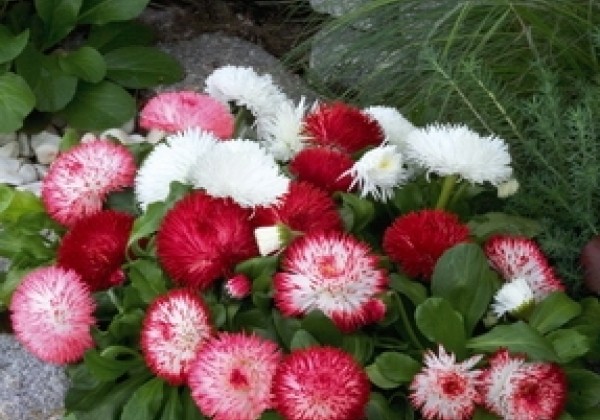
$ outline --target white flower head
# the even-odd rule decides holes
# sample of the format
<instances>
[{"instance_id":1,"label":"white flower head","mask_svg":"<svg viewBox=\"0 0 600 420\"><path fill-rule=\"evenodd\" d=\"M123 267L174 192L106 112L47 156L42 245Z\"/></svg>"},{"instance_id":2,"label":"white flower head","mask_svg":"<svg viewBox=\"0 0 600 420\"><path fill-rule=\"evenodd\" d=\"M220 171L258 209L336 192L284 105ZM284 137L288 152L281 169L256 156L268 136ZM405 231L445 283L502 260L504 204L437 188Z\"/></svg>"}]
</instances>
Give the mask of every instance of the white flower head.
<instances>
[{"instance_id":1,"label":"white flower head","mask_svg":"<svg viewBox=\"0 0 600 420\"><path fill-rule=\"evenodd\" d=\"M304 98L302 98L297 106L291 101L287 101L283 103L275 110L275 114L259 117L256 122L258 136L265 148L279 161L289 161L306 146L306 137L302 134L304 125L304 117L306 110Z\"/></svg>"},{"instance_id":2,"label":"white flower head","mask_svg":"<svg viewBox=\"0 0 600 420\"><path fill-rule=\"evenodd\" d=\"M351 187L358 184L362 198L370 194L377 200L386 201L393 195L393 189L407 181L410 176L410 172L403 166L403 158L396 145L384 145L372 149L365 153L353 166L348 172L353 179Z\"/></svg>"},{"instance_id":3,"label":"white flower head","mask_svg":"<svg viewBox=\"0 0 600 420\"><path fill-rule=\"evenodd\" d=\"M463 125L448 125L434 124L421 129L417 129L408 134L406 149L406 158L416 164L421 166L429 173L433 172L441 176L456 175L470 182L478 184L489 182L493 185L497 185L506 181L512 177L511 159L506 142L494 136L482 137Z\"/></svg>"},{"instance_id":4,"label":"white flower head","mask_svg":"<svg viewBox=\"0 0 600 420\"><path fill-rule=\"evenodd\" d=\"M217 143L217 139L210 133L193 128L168 137L164 143L158 144L143 162L137 173L135 181L135 193L137 201L144 211L150 203L163 200L168 197L171 182L176 181L191 184L190 173L197 162L198 158L209 150Z\"/></svg>"},{"instance_id":5,"label":"white flower head","mask_svg":"<svg viewBox=\"0 0 600 420\"><path fill-rule=\"evenodd\" d=\"M498 185L497 186L497 194L498 198L507 198L513 195L518 191L519 187L519 182L514 178L512 178Z\"/></svg>"},{"instance_id":6,"label":"white flower head","mask_svg":"<svg viewBox=\"0 0 600 420\"><path fill-rule=\"evenodd\" d=\"M382 129L385 135L386 143L392 144L398 146L400 152L403 152L405 147L407 137L416 127L409 121L396 109L392 107L382 106L372 106L365 109L364 111L374 119L375 119Z\"/></svg>"},{"instance_id":7,"label":"white flower head","mask_svg":"<svg viewBox=\"0 0 600 420\"><path fill-rule=\"evenodd\" d=\"M282 174L280 169L273 157L269 154L256 142L238 139L218 143L206 153L199 157L197 164L193 169L190 178L194 187L204 189L209 194L216 197L230 197L242 207L268 206L276 203L281 196L287 192L290 180Z\"/></svg>"},{"instance_id":8,"label":"white flower head","mask_svg":"<svg viewBox=\"0 0 600 420\"><path fill-rule=\"evenodd\" d=\"M258 119L267 118L274 115L277 109L284 103L288 101L286 95L274 84L271 76L267 74L263 75L258 75L251 67L242 67L227 65L214 70L205 81L205 92L212 97L225 103L233 102L236 106L244 106Z\"/></svg>"},{"instance_id":9,"label":"white flower head","mask_svg":"<svg viewBox=\"0 0 600 420\"><path fill-rule=\"evenodd\" d=\"M535 301L533 293L527 281L523 278L517 278L504 284L498 291L494 297L494 302L492 305L492 310L496 316L500 317L508 312L514 315L518 315L523 311L528 309Z\"/></svg>"}]
</instances>

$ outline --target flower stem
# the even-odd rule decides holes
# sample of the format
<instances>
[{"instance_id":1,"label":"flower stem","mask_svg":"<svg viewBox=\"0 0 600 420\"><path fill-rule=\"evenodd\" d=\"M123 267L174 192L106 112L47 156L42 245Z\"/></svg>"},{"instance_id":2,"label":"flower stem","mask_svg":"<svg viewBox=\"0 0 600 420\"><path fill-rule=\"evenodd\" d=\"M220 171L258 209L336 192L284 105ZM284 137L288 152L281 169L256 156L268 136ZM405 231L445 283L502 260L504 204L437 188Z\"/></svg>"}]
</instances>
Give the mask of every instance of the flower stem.
<instances>
[{"instance_id":1,"label":"flower stem","mask_svg":"<svg viewBox=\"0 0 600 420\"><path fill-rule=\"evenodd\" d=\"M447 175L444 179L442 186L442 190L438 198L437 203L435 207L437 209L444 209L449 201L450 196L455 184L457 179L457 175Z\"/></svg>"},{"instance_id":2,"label":"flower stem","mask_svg":"<svg viewBox=\"0 0 600 420\"><path fill-rule=\"evenodd\" d=\"M407 334L409 339L418 350L423 350L424 348L417 337L410 323L403 303L401 297L397 296L398 305L400 316L404 329Z\"/></svg>"}]
</instances>

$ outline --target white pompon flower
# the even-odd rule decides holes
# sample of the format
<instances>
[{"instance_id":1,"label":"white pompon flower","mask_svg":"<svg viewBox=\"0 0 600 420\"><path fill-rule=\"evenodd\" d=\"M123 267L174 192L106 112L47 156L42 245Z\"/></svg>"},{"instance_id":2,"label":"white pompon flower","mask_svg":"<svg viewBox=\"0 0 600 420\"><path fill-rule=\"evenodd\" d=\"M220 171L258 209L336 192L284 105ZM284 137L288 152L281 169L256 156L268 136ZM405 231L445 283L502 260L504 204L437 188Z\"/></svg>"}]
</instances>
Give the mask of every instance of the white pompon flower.
<instances>
[{"instance_id":1,"label":"white pompon flower","mask_svg":"<svg viewBox=\"0 0 600 420\"><path fill-rule=\"evenodd\" d=\"M527 281L523 278L517 278L504 284L498 291L494 297L494 302L492 305L492 310L497 317L501 317L507 312L514 315L517 315L528 309L535 302L533 293Z\"/></svg>"},{"instance_id":2,"label":"white pompon flower","mask_svg":"<svg viewBox=\"0 0 600 420\"><path fill-rule=\"evenodd\" d=\"M403 152L408 135L417 128L409 121L396 109L392 107L382 106L372 106L364 109L364 112L371 116L381 127L385 135L386 143L392 144L398 146L400 152Z\"/></svg>"},{"instance_id":3,"label":"white pompon flower","mask_svg":"<svg viewBox=\"0 0 600 420\"><path fill-rule=\"evenodd\" d=\"M194 187L203 189L209 194L215 197L230 197L242 207L269 206L276 203L281 196L286 193L289 187L290 179L283 175L273 157L254 141L240 139L217 143L210 151L200 156L191 174L191 182Z\"/></svg>"},{"instance_id":4,"label":"white pompon flower","mask_svg":"<svg viewBox=\"0 0 600 420\"><path fill-rule=\"evenodd\" d=\"M383 145L370 150L363 155L353 166L348 172L353 179L351 188L357 184L360 190L361 198L370 194L377 200L384 201L388 200L393 194L393 189L402 184L409 178L410 173L403 165L403 158L396 145Z\"/></svg>"},{"instance_id":5,"label":"white pompon flower","mask_svg":"<svg viewBox=\"0 0 600 420\"><path fill-rule=\"evenodd\" d=\"M263 75L258 75L251 67L241 67L228 65L218 68L209 75L205 81L205 92L212 97L225 103L233 102L236 106L244 106L258 119L267 118L276 114L275 112L281 105L289 100L279 87L274 84L271 75L267 74Z\"/></svg>"},{"instance_id":6,"label":"white pompon flower","mask_svg":"<svg viewBox=\"0 0 600 420\"><path fill-rule=\"evenodd\" d=\"M217 140L212 134L193 128L168 137L164 143L158 144L143 162L137 173L135 181L135 193L137 202L143 210L151 203L163 200L168 197L171 182L175 181L190 184L190 171L196 164L199 157L217 144Z\"/></svg>"},{"instance_id":7,"label":"white pompon flower","mask_svg":"<svg viewBox=\"0 0 600 420\"><path fill-rule=\"evenodd\" d=\"M512 178L502 183L497 186L497 194L498 198L507 198L513 195L518 191L519 187L519 182L514 178Z\"/></svg>"},{"instance_id":8,"label":"white pompon flower","mask_svg":"<svg viewBox=\"0 0 600 420\"><path fill-rule=\"evenodd\" d=\"M259 117L256 122L258 136L265 148L274 156L276 160L285 162L290 160L306 146L306 137L302 134L304 125L304 116L307 109L303 97L296 106L292 101L287 101L281 104L279 108L275 110L275 114L263 117Z\"/></svg>"},{"instance_id":9,"label":"white pompon flower","mask_svg":"<svg viewBox=\"0 0 600 420\"><path fill-rule=\"evenodd\" d=\"M483 137L463 125L450 125L434 124L421 129L416 129L407 136L406 158L416 164L421 166L429 173L433 172L441 176L456 175L470 182L479 184L489 182L493 185L498 185L510 179L512 175L511 159L506 142L494 136Z\"/></svg>"}]
</instances>

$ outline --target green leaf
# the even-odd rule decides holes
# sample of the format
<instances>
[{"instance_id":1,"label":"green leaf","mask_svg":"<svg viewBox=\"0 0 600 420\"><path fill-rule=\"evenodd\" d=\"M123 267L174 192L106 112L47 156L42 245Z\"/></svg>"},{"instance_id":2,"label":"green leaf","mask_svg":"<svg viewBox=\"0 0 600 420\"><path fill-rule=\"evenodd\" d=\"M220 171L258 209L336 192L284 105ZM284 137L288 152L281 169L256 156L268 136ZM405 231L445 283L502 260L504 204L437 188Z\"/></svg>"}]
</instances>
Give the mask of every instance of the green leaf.
<instances>
[{"instance_id":1,"label":"green leaf","mask_svg":"<svg viewBox=\"0 0 600 420\"><path fill-rule=\"evenodd\" d=\"M199 410L196 404L191 396L189 388L185 387L182 391L181 399L183 408L183 418L179 417L175 420L208 420Z\"/></svg>"},{"instance_id":2,"label":"green leaf","mask_svg":"<svg viewBox=\"0 0 600 420\"><path fill-rule=\"evenodd\" d=\"M304 330L300 329L293 335L290 345L290 350L305 348L316 346L320 344L311 334Z\"/></svg>"},{"instance_id":3,"label":"green leaf","mask_svg":"<svg viewBox=\"0 0 600 420\"><path fill-rule=\"evenodd\" d=\"M138 89L143 88L147 88L161 84L170 84L182 79L183 75L183 69L176 60L169 55L153 47L139 46L129 46L120 48L110 51L104 55L107 66L107 77L117 83L125 87Z\"/></svg>"},{"instance_id":4,"label":"green leaf","mask_svg":"<svg viewBox=\"0 0 600 420\"><path fill-rule=\"evenodd\" d=\"M115 316L108 328L109 333L117 340L122 340L128 338L138 338L143 318L144 318L144 311L138 308L129 311L121 313Z\"/></svg>"},{"instance_id":5,"label":"green leaf","mask_svg":"<svg viewBox=\"0 0 600 420\"><path fill-rule=\"evenodd\" d=\"M361 198L354 194L346 193L338 193L342 200L342 206L339 210L347 230L356 233L363 231L368 224L374 219L375 213L375 209L373 204L370 200Z\"/></svg>"},{"instance_id":6,"label":"green leaf","mask_svg":"<svg viewBox=\"0 0 600 420\"><path fill-rule=\"evenodd\" d=\"M468 243L464 243L455 246L445 252L438 261L435 267L431 282L432 296L445 298L463 317L467 335L471 335L476 325L488 308L494 292L494 282L497 276L490 268L484 253L478 245Z\"/></svg>"},{"instance_id":7,"label":"green leaf","mask_svg":"<svg viewBox=\"0 0 600 420\"><path fill-rule=\"evenodd\" d=\"M121 420L146 420L155 418L162 406L165 383L160 378L153 378L137 389L125 405L120 416Z\"/></svg>"},{"instance_id":8,"label":"green leaf","mask_svg":"<svg viewBox=\"0 0 600 420\"><path fill-rule=\"evenodd\" d=\"M84 0L79 17L79 23L84 24L97 24L99 25L111 22L120 21L124 21L132 19L138 16L148 4L150 0Z\"/></svg>"},{"instance_id":9,"label":"green leaf","mask_svg":"<svg viewBox=\"0 0 600 420\"><path fill-rule=\"evenodd\" d=\"M20 283L22 279L32 269L24 269L10 268L8 272L6 273L6 277L4 281L0 282L0 313L4 309L9 307L11 298L13 293L16 288Z\"/></svg>"},{"instance_id":10,"label":"green leaf","mask_svg":"<svg viewBox=\"0 0 600 420\"><path fill-rule=\"evenodd\" d=\"M502 420L497 416L491 413L490 412L479 407L477 407L473 415L472 420Z\"/></svg>"},{"instance_id":11,"label":"green leaf","mask_svg":"<svg viewBox=\"0 0 600 420\"><path fill-rule=\"evenodd\" d=\"M77 89L78 79L75 77L67 74L60 68L58 56L54 55L45 55L36 50L32 47L28 46L15 61L17 73L23 77L31 88L35 96L36 100L35 108L40 111L45 112L55 112L64 108L73 98Z\"/></svg>"},{"instance_id":12,"label":"green leaf","mask_svg":"<svg viewBox=\"0 0 600 420\"><path fill-rule=\"evenodd\" d=\"M532 360L551 361L560 361L551 343L533 328L521 321L517 322L509 325L498 325L487 333L470 339L467 343L467 347L479 351L493 352L502 347L506 347L509 351L517 353L526 353Z\"/></svg>"},{"instance_id":13,"label":"green leaf","mask_svg":"<svg viewBox=\"0 0 600 420\"><path fill-rule=\"evenodd\" d=\"M266 256L264 257L256 257L245 260L237 265L236 265L234 270L235 272L244 274L252 279L257 279L264 276L270 277L277 271L278 257L274 256ZM260 287L255 290L267 291L269 287ZM267 282L270 286L270 281ZM253 288L254 290L254 283Z\"/></svg>"},{"instance_id":14,"label":"green leaf","mask_svg":"<svg viewBox=\"0 0 600 420\"><path fill-rule=\"evenodd\" d=\"M373 338L363 333L358 332L351 334L346 334L343 336L342 349L353 356L361 365L371 359L375 348Z\"/></svg>"},{"instance_id":15,"label":"green leaf","mask_svg":"<svg viewBox=\"0 0 600 420\"><path fill-rule=\"evenodd\" d=\"M262 413L261 418L260 416L259 420L286 420L280 414L274 411L270 410Z\"/></svg>"},{"instance_id":16,"label":"green leaf","mask_svg":"<svg viewBox=\"0 0 600 420\"><path fill-rule=\"evenodd\" d=\"M9 223L17 222L22 216L45 212L45 208L39 197L32 193L27 191L21 191L9 186L0 183L0 222Z\"/></svg>"},{"instance_id":17,"label":"green leaf","mask_svg":"<svg viewBox=\"0 0 600 420\"><path fill-rule=\"evenodd\" d=\"M34 94L24 79L20 76L12 72L8 72L0 75L0 133L8 133L16 131L22 127L24 118L34 109L36 99Z\"/></svg>"},{"instance_id":18,"label":"green leaf","mask_svg":"<svg viewBox=\"0 0 600 420\"><path fill-rule=\"evenodd\" d=\"M409 279L408 277L394 273L389 276L390 278L390 287L400 293L404 295L416 306L420 304L427 299L428 292L426 288L423 284L413 280Z\"/></svg>"},{"instance_id":19,"label":"green leaf","mask_svg":"<svg viewBox=\"0 0 600 420\"><path fill-rule=\"evenodd\" d=\"M87 45L92 47L103 53L122 47L140 45L150 45L154 40L155 36L152 28L139 22L132 21L130 22L116 22L98 26L93 26L91 29L87 39Z\"/></svg>"},{"instance_id":20,"label":"green leaf","mask_svg":"<svg viewBox=\"0 0 600 420\"><path fill-rule=\"evenodd\" d=\"M343 335L330 318L318 310L312 310L301 322L301 327L317 340L320 344L327 345L338 346L342 343Z\"/></svg>"},{"instance_id":21,"label":"green leaf","mask_svg":"<svg viewBox=\"0 0 600 420\"><path fill-rule=\"evenodd\" d=\"M134 117L136 108L135 101L129 93L119 86L113 83L107 81L103 81L97 84L92 84L80 82L75 96L64 110L64 116L70 126L83 130L99 130L119 126Z\"/></svg>"},{"instance_id":22,"label":"green leaf","mask_svg":"<svg viewBox=\"0 0 600 420\"><path fill-rule=\"evenodd\" d=\"M581 305L570 298L564 292L555 292L548 296L535 307L529 319L529 324L543 334L562 326L572 319L578 316L582 310Z\"/></svg>"},{"instance_id":23,"label":"green leaf","mask_svg":"<svg viewBox=\"0 0 600 420\"><path fill-rule=\"evenodd\" d=\"M546 336L552 343L556 353L562 363L567 363L588 353L590 349L590 341L588 337L580 333L574 329L559 329L550 333Z\"/></svg>"},{"instance_id":24,"label":"green leaf","mask_svg":"<svg viewBox=\"0 0 600 420\"><path fill-rule=\"evenodd\" d=\"M370 398L366 408L367 420L399 420L398 412L393 409L390 405L387 399L380 393L373 392L370 394Z\"/></svg>"},{"instance_id":25,"label":"green leaf","mask_svg":"<svg viewBox=\"0 0 600 420\"><path fill-rule=\"evenodd\" d=\"M106 76L106 64L101 54L95 49L91 47L85 46L78 49L59 56L59 64L61 68L66 74L70 74L90 83L96 83L101 81Z\"/></svg>"},{"instance_id":26,"label":"green leaf","mask_svg":"<svg viewBox=\"0 0 600 420\"><path fill-rule=\"evenodd\" d=\"M301 328L301 323L298 319L290 317L283 316L277 309L272 309L272 317L276 331L282 342L285 347L289 350L290 348L291 341L295 332Z\"/></svg>"},{"instance_id":27,"label":"green leaf","mask_svg":"<svg viewBox=\"0 0 600 420\"><path fill-rule=\"evenodd\" d=\"M387 390L398 388L401 384L401 382L392 380L386 377L379 368L376 364L372 364L364 368L368 376L371 383L382 389Z\"/></svg>"},{"instance_id":28,"label":"green leaf","mask_svg":"<svg viewBox=\"0 0 600 420\"><path fill-rule=\"evenodd\" d=\"M464 356L466 339L465 328L461 314L454 310L446 299L433 297L428 299L416 308L415 315L416 323L419 329L427 339L434 343L442 344L446 349L455 353L460 357Z\"/></svg>"},{"instance_id":29,"label":"green leaf","mask_svg":"<svg viewBox=\"0 0 600 420\"><path fill-rule=\"evenodd\" d=\"M145 303L149 303L157 297L167 292L167 282L164 273L158 264L156 260L149 260L140 258L129 264L127 268L128 277L131 281L132 286L138 291L141 298Z\"/></svg>"},{"instance_id":30,"label":"green leaf","mask_svg":"<svg viewBox=\"0 0 600 420\"><path fill-rule=\"evenodd\" d=\"M43 50L54 45L68 35L76 27L78 13L83 0L35 0L35 5L38 15L44 23L44 28L42 37L43 41L42 48Z\"/></svg>"},{"instance_id":31,"label":"green leaf","mask_svg":"<svg viewBox=\"0 0 600 420\"><path fill-rule=\"evenodd\" d=\"M14 36L7 27L3 25L0 25L0 64L9 62L18 56L26 46L29 39L29 30L25 30Z\"/></svg>"},{"instance_id":32,"label":"green leaf","mask_svg":"<svg viewBox=\"0 0 600 420\"><path fill-rule=\"evenodd\" d=\"M577 413L584 412L593 408L597 408L600 403L600 375L589 370L583 369L565 369L567 377L568 387L567 410L571 413Z\"/></svg>"},{"instance_id":33,"label":"green leaf","mask_svg":"<svg viewBox=\"0 0 600 420\"><path fill-rule=\"evenodd\" d=\"M160 420L182 420L182 415L183 409L180 397L179 396L179 389L176 387L167 387L167 391L168 395Z\"/></svg>"},{"instance_id":34,"label":"green leaf","mask_svg":"<svg viewBox=\"0 0 600 420\"><path fill-rule=\"evenodd\" d=\"M501 233L505 234L520 235L528 237L532 237L538 234L541 230L541 225L537 221L523 217L497 212L491 212L473 217L468 223L471 234L479 240L484 241L492 235Z\"/></svg>"},{"instance_id":35,"label":"green leaf","mask_svg":"<svg viewBox=\"0 0 600 420\"><path fill-rule=\"evenodd\" d=\"M99 380L104 382L116 380L130 370L137 367L143 366L143 362L140 355L131 349L120 346L111 346L101 352L101 353L94 349L88 350L84 356L84 362L87 366L91 374ZM126 360L123 356L127 356Z\"/></svg>"},{"instance_id":36,"label":"green leaf","mask_svg":"<svg viewBox=\"0 0 600 420\"><path fill-rule=\"evenodd\" d=\"M383 352L377 356L374 362L380 372L389 380L399 383L409 383L413 378L421 369L421 364L409 356L405 354L397 352Z\"/></svg>"}]
</instances>

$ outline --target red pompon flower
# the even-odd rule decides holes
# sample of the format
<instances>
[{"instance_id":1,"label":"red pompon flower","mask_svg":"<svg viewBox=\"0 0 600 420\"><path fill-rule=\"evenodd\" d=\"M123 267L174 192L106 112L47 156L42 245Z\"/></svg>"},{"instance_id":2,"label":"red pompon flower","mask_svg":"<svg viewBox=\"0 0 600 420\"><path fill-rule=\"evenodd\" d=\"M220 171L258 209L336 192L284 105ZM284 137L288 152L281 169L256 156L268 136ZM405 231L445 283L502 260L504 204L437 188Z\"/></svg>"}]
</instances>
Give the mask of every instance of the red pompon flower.
<instances>
[{"instance_id":1,"label":"red pompon flower","mask_svg":"<svg viewBox=\"0 0 600 420\"><path fill-rule=\"evenodd\" d=\"M104 210L80 219L64 236L58 249L57 264L62 267L76 271L92 291L104 290L124 282L125 276L121 267L126 259L126 251L128 239L134 222L134 217L128 214L110 210Z\"/></svg>"},{"instance_id":2,"label":"red pompon flower","mask_svg":"<svg viewBox=\"0 0 600 420\"><path fill-rule=\"evenodd\" d=\"M529 363L519 356L510 356L506 349L499 349L490 360L490 366L481 375L481 390L484 405L491 411L504 419L513 420L551 420L558 419L564 408L567 397L567 384L566 375L558 365L551 363L535 362Z\"/></svg>"},{"instance_id":3,"label":"red pompon flower","mask_svg":"<svg viewBox=\"0 0 600 420\"><path fill-rule=\"evenodd\" d=\"M88 287L81 280L78 274L73 271L57 267L43 267L28 273L17 287L12 297L10 306L12 326L17 339L30 352L45 362L57 364L65 364L75 362L81 359L85 351L95 346L89 329L96 322L93 314L95 307L94 301Z\"/></svg>"},{"instance_id":4,"label":"red pompon flower","mask_svg":"<svg viewBox=\"0 0 600 420\"><path fill-rule=\"evenodd\" d=\"M188 382L194 400L204 415L214 420L257 420L263 412L273 407L272 381L281 357L277 345L269 340L253 335L242 333L221 333L204 344L191 367Z\"/></svg>"},{"instance_id":5,"label":"red pompon flower","mask_svg":"<svg viewBox=\"0 0 600 420\"><path fill-rule=\"evenodd\" d=\"M426 209L400 216L385 231L383 241L383 248L392 260L400 264L403 271L411 277L421 277L426 280L430 279L437 261L446 250L459 243L468 241L469 233L468 227L460 222L457 216L446 211Z\"/></svg>"},{"instance_id":6,"label":"red pompon flower","mask_svg":"<svg viewBox=\"0 0 600 420\"><path fill-rule=\"evenodd\" d=\"M196 357L200 349L206 342L212 334L213 330L209 320L209 310L199 295L188 289L174 289L158 297L150 304L144 319L141 332L141 349L147 364L152 372L174 386L186 383L191 364Z\"/></svg>"},{"instance_id":7,"label":"red pompon flower","mask_svg":"<svg viewBox=\"0 0 600 420\"><path fill-rule=\"evenodd\" d=\"M533 293L534 299L538 302L553 292L566 290L564 286L558 278L537 243L530 238L518 236L496 235L487 240L484 250L490 264L507 282L520 278L524 279Z\"/></svg>"},{"instance_id":8,"label":"red pompon flower","mask_svg":"<svg viewBox=\"0 0 600 420\"><path fill-rule=\"evenodd\" d=\"M234 265L246 259L259 255L250 221L251 215L250 210L244 209L230 199L212 197L199 190L188 195L177 203L166 215L159 229L157 237L157 252L159 260L166 271L178 284L201 289L209 286L220 276L229 276Z\"/></svg>"},{"instance_id":9,"label":"red pompon flower","mask_svg":"<svg viewBox=\"0 0 600 420\"><path fill-rule=\"evenodd\" d=\"M249 295L251 291L252 287L252 282L246 275L242 274L238 274L226 280L224 287L227 294L231 297L235 299L242 299Z\"/></svg>"},{"instance_id":10,"label":"red pompon flower","mask_svg":"<svg viewBox=\"0 0 600 420\"><path fill-rule=\"evenodd\" d=\"M298 180L309 182L329 192L333 192L340 191L345 192L351 190L352 178L349 172L354 163L351 157L346 153L322 147L313 147L304 149L297 154L290 163L289 168L291 172Z\"/></svg>"},{"instance_id":11,"label":"red pompon flower","mask_svg":"<svg viewBox=\"0 0 600 420\"><path fill-rule=\"evenodd\" d=\"M328 193L308 182L293 181L287 193L281 198L280 202L270 207L257 208L253 219L255 226L272 226L281 223L295 231L304 232L342 230L343 224L334 201Z\"/></svg>"},{"instance_id":12,"label":"red pompon flower","mask_svg":"<svg viewBox=\"0 0 600 420\"><path fill-rule=\"evenodd\" d=\"M424 366L420 373L415 375L410 386L410 400L413 405L422 412L425 419L430 420L463 420L470 419L474 411L476 404L480 404L482 400L478 390L480 371L472 369L480 360L482 356L474 356L460 363L456 362L455 355L446 353L445 349L440 344L437 356L431 349L424 354Z\"/></svg>"},{"instance_id":13,"label":"red pompon flower","mask_svg":"<svg viewBox=\"0 0 600 420\"><path fill-rule=\"evenodd\" d=\"M274 277L274 299L277 306L285 316L301 316L313 310L319 310L332 319L336 326L345 332L351 332L367 324L379 321L381 317L382 307L376 296L387 288L388 280L385 270L378 268L378 261L367 245L344 233L332 232L321 232L306 235L297 239L286 249L282 265L284 272L276 273Z\"/></svg>"},{"instance_id":14,"label":"red pompon flower","mask_svg":"<svg viewBox=\"0 0 600 420\"><path fill-rule=\"evenodd\" d=\"M368 378L364 370L351 356L340 349L332 347L313 347L294 351L283 359L277 369L274 380L273 391L275 398L275 408L285 418L289 420L355 420L364 418L366 406L369 398L370 386Z\"/></svg>"},{"instance_id":15,"label":"red pompon flower","mask_svg":"<svg viewBox=\"0 0 600 420\"><path fill-rule=\"evenodd\" d=\"M77 220L101 210L104 201L109 193L120 190L133 185L136 168L134 158L130 151L125 147L108 141L97 140L78 145L59 155L50 167L43 181L41 194L43 202L50 216L63 225L72 226Z\"/></svg>"},{"instance_id":16,"label":"red pompon flower","mask_svg":"<svg viewBox=\"0 0 600 420\"><path fill-rule=\"evenodd\" d=\"M384 134L380 125L370 116L359 109L341 102L335 102L330 104L322 104L305 117L305 133L309 140L318 145L333 147L348 153L357 152L369 146L378 146L384 139Z\"/></svg>"},{"instance_id":17,"label":"red pompon flower","mask_svg":"<svg viewBox=\"0 0 600 420\"><path fill-rule=\"evenodd\" d=\"M155 129L169 133L173 133L190 128L197 128L211 132L217 137L224 139L230 138L234 130L234 119L228 107L223 103L207 95L191 91L179 91L177 92L166 92L160 93L149 100L141 110L139 123L142 128L149 130Z\"/></svg>"}]
</instances>

